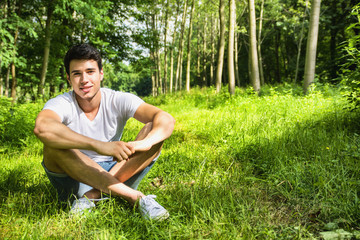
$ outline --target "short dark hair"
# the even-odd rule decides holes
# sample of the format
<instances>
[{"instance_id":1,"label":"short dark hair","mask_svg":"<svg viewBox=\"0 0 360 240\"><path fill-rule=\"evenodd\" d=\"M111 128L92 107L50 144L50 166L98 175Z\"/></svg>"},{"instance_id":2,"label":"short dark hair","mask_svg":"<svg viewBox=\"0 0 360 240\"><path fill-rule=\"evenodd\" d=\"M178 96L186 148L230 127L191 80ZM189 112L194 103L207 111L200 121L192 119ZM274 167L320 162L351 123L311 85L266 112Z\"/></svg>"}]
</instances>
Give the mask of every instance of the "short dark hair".
<instances>
[{"instance_id":1,"label":"short dark hair","mask_svg":"<svg viewBox=\"0 0 360 240\"><path fill-rule=\"evenodd\" d=\"M100 71L102 68L102 59L99 51L94 47L89 44L78 44L80 45L76 45L69 49L65 56L64 61L65 68L68 75L69 75L70 70L69 69L71 60L75 59L94 60L97 62Z\"/></svg>"}]
</instances>

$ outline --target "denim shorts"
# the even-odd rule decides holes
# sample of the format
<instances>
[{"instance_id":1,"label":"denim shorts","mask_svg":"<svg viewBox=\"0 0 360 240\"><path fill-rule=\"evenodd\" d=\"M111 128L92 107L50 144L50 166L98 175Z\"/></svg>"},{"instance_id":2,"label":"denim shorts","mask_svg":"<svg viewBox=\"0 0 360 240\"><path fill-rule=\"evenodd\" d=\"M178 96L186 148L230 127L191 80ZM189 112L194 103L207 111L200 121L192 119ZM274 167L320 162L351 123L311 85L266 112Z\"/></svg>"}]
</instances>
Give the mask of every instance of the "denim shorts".
<instances>
[{"instance_id":1,"label":"denim shorts","mask_svg":"<svg viewBox=\"0 0 360 240\"><path fill-rule=\"evenodd\" d=\"M42 165L51 183L57 191L58 195L58 200L61 202L67 201L70 197L75 196L73 197L79 198L83 196L87 192L94 188L93 187L77 181L72 178L64 173L57 173L49 171L45 166L43 161ZM141 181L144 177L150 170L158 158L157 156L145 169L138 173L133 176L123 183L136 190ZM97 163L104 169L109 172L117 162L115 161L106 161Z\"/></svg>"}]
</instances>

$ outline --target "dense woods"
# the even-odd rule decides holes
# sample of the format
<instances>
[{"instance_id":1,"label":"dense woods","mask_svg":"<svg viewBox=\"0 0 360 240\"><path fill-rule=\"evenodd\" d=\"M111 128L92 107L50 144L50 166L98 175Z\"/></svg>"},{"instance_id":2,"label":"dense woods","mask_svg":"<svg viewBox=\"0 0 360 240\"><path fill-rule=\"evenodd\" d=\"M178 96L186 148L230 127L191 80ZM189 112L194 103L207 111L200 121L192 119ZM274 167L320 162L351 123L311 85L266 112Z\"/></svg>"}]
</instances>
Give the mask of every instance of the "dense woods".
<instances>
[{"instance_id":1,"label":"dense woods","mask_svg":"<svg viewBox=\"0 0 360 240\"><path fill-rule=\"evenodd\" d=\"M0 0L0 163L0 239L246 239L360 239L360 124L359 119L360 95L360 4L357 0L100 0ZM47 179L41 163L43 159L43 145L33 133L35 119L47 99L69 89L62 60L69 47L80 43L90 43L100 49L103 57L104 87L135 93L150 103L170 113L177 121L171 137L165 141L160 158L140 185L140 189L158 196L170 213L170 219L163 223L143 221L139 213L121 199L112 197L106 201L101 201L90 214L74 219L69 213L70 207L58 204L55 190ZM133 141L144 124L129 118L121 141Z\"/></svg>"},{"instance_id":2,"label":"dense woods","mask_svg":"<svg viewBox=\"0 0 360 240\"><path fill-rule=\"evenodd\" d=\"M349 87L356 90L358 85L353 71L360 66L356 59L359 54L359 18L357 0L302 0L298 1L286 0L250 0L246 1L204 0L179 0L143 1L124 0L120 1L56 0L47 1L9 0L1 2L0 23L0 94L21 102L49 97L68 87L62 63L62 59L67 49L74 44L88 42L101 49L104 59L105 80L104 85L113 89L134 92L141 96L165 94L195 87L214 87L218 93L224 86L228 86L230 94L234 94L235 86L252 86L255 92L260 92L263 84L292 83L303 85L305 94L312 83L327 83L336 84L343 81L353 84Z\"/></svg>"}]
</instances>

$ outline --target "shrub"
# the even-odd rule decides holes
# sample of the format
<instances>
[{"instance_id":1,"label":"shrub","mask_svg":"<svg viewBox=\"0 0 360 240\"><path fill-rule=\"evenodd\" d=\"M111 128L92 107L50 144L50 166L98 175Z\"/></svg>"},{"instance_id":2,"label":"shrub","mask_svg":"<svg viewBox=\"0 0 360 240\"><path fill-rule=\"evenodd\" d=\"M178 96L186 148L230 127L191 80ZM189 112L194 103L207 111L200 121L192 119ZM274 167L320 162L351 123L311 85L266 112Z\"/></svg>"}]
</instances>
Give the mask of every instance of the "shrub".
<instances>
[{"instance_id":1,"label":"shrub","mask_svg":"<svg viewBox=\"0 0 360 240\"><path fill-rule=\"evenodd\" d=\"M345 41L341 46L345 54L344 53L346 63L342 66L341 70L342 84L344 84L347 90L345 94L350 102L353 104L354 108L359 108L360 104L360 42L360 35L356 34L360 31L360 3L353 7L352 15L357 21L349 26L346 31L349 36L349 40Z\"/></svg>"},{"instance_id":2,"label":"shrub","mask_svg":"<svg viewBox=\"0 0 360 240\"><path fill-rule=\"evenodd\" d=\"M36 103L32 103L20 104L13 106L11 104L11 98L1 97L0 100L0 140L3 145L17 146L18 147L26 144L26 139L33 136L32 132L34 127L35 119L39 111L41 110L42 104Z\"/></svg>"}]
</instances>

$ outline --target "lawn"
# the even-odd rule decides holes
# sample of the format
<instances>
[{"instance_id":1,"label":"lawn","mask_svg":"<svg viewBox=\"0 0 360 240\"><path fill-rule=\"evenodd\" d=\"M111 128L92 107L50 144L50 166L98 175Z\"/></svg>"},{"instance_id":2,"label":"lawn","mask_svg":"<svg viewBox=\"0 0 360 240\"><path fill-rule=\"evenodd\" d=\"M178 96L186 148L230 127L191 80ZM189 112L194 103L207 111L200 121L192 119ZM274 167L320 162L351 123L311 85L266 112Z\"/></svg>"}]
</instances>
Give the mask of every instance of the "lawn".
<instances>
[{"instance_id":1,"label":"lawn","mask_svg":"<svg viewBox=\"0 0 360 240\"><path fill-rule=\"evenodd\" d=\"M345 232L354 238L359 238L360 222L360 132L359 111L349 111L347 102L335 88L324 87L314 90L307 96L302 96L290 86L272 87L267 86L261 97L256 96L248 89L237 89L236 96L230 97L227 93L215 94L213 89L195 89L190 94L183 92L145 100L171 113L177 121L172 137L165 142L161 157L138 188L145 193L158 195L157 200L172 214L168 220L161 222L150 222L143 220L138 212L121 199L115 198L102 202L89 215L74 218L68 214L69 207L57 204L56 195L41 166L42 154L42 145L31 133L35 114L41 109L42 103L30 103L17 106L8 114L10 107L3 104L1 108L0 129L3 136L0 151L0 239L305 239L318 238L326 233ZM127 125L123 140L132 140L142 125L131 120Z\"/></svg>"}]
</instances>

